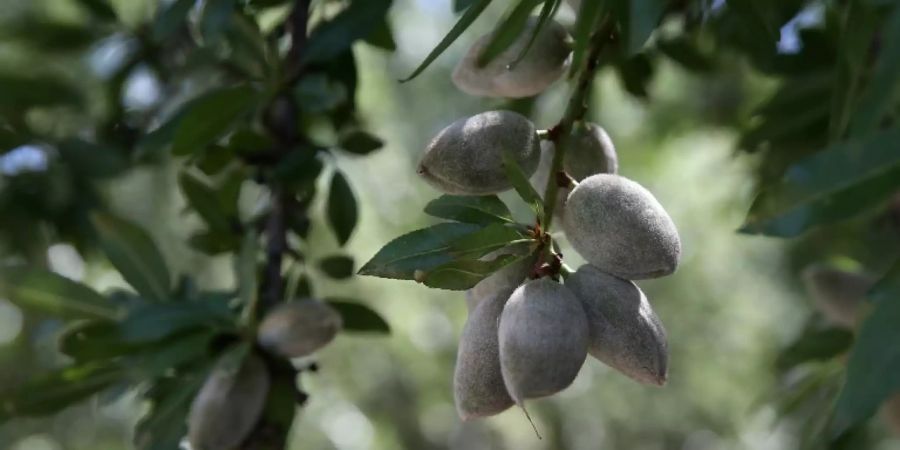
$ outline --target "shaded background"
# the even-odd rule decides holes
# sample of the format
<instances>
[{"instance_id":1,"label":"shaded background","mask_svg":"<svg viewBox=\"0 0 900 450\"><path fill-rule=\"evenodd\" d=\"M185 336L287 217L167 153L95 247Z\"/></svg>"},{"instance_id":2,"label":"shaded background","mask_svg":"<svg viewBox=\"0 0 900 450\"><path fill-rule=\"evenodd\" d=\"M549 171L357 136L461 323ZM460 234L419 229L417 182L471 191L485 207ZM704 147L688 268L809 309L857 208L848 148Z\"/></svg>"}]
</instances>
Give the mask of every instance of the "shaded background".
<instances>
[{"instance_id":1,"label":"shaded background","mask_svg":"<svg viewBox=\"0 0 900 450\"><path fill-rule=\"evenodd\" d=\"M462 293L426 289L413 283L361 277L345 282L318 278L315 295L356 297L382 314L394 329L390 337L342 336L315 357L321 370L303 374L302 385L312 396L297 418L291 439L296 449L683 449L797 449L802 423L778 414L774 360L778 350L799 333L804 321L814 313L796 278L804 253L782 240L737 234L754 193L755 156L735 152L739 128L746 123L750 109L773 91L774 83L737 58L722 58L717 72L694 74L664 58L657 61L647 101L629 95L616 74L606 69L598 79L589 115L611 134L619 153L621 174L642 183L658 197L678 226L684 245L683 261L675 276L640 283L667 329L671 353L668 385L663 388L642 387L590 357L573 385L555 397L530 402L530 410L545 439L538 440L521 412L513 408L493 418L462 423L455 414L451 387L456 343L466 315ZM362 262L395 236L435 222L420 211L438 193L415 176L414 165L430 137L454 119L510 104L459 95L448 75L469 44L496 22L483 17L422 76L404 85L396 81L410 71L455 22L447 0L404 0L395 2L391 15L398 50L393 55L360 43L354 48L360 68L359 108L367 127L386 141L385 149L364 159L341 155L336 164L351 177L361 208L360 225L346 250ZM148 227L174 271L192 271L204 287L232 286L231 257L208 258L182 244L200 224L195 216L183 214L185 203L176 186L177 161L164 160L102 185L97 193L110 201L113 210ZM50 418L14 420L0 427L0 448L15 450L126 449L143 407L130 392L112 392ZM80 23L83 12L64 0L0 1L0 65L15 71L58 70L90 96L127 54L129 41L112 36L80 53L60 53L49 61L29 44L1 36L25 18L50 18ZM0 300L0 385L13 384L66 361L54 349L61 322L24 314L9 302ZM81 254L68 244L54 244L43 254L49 235L42 229L30 229L18 239L38 250L53 270L103 290L127 286L102 257ZM127 109L171 108L208 82L200 73L171 104L158 105L162 92L151 71L134 70L121 96ZM50 154L39 147L21 147L0 155L0 185L19 175L47 170ZM539 128L551 127L560 117L570 89L561 81L532 105L513 105L528 110ZM322 205L316 204L307 249L310 258L332 254L338 247L322 222ZM154 1L121 0L114 2L124 22L138 23L152 14ZM789 53L798 49L796 27L815 20L816 10L809 10L782 31L781 51ZM900 449L876 419L871 449ZM78 121L54 116L52 120L33 119L45 127L77 127ZM262 194L248 187L241 196L242 207L252 211ZM501 195L524 221L528 209L511 193ZM562 248L570 266L579 266L577 253ZM505 9L497 4L487 12L495 20ZM76 189L59 195L80 196Z\"/></svg>"}]
</instances>

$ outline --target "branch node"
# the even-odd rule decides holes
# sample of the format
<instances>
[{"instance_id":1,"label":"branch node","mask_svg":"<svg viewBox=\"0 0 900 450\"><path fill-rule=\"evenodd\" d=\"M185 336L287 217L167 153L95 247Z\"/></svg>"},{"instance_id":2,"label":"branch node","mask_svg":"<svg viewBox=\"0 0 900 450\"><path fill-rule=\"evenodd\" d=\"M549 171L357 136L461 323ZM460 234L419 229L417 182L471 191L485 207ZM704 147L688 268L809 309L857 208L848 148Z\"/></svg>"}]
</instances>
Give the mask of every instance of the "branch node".
<instances>
[{"instance_id":1,"label":"branch node","mask_svg":"<svg viewBox=\"0 0 900 450\"><path fill-rule=\"evenodd\" d=\"M597 25L590 37L590 46L577 79L575 90L570 98L565 114L558 124L549 130L548 134L552 136L555 147L551 173L558 173L563 171L564 156L567 148L574 123L583 119L588 109L588 100L593 79L599 64L601 53L612 37L606 20L602 20ZM543 228L545 232L549 232L556 203L557 192L561 182L550 176L544 194L545 208Z\"/></svg>"}]
</instances>

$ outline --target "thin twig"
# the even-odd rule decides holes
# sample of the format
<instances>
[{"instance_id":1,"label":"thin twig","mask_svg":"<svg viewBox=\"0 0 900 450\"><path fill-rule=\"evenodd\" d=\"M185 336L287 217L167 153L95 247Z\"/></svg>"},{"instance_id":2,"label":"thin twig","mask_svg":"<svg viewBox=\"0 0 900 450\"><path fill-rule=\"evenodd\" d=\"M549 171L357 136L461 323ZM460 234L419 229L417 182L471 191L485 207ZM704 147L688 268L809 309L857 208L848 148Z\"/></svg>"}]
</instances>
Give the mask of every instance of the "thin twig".
<instances>
[{"instance_id":1,"label":"thin twig","mask_svg":"<svg viewBox=\"0 0 900 450\"><path fill-rule=\"evenodd\" d=\"M287 29L291 36L292 44L290 49L287 54L287 66L290 68L299 66L302 59L304 50L308 39L307 28L309 17L309 0L296 0L294 8L287 22Z\"/></svg>"},{"instance_id":2,"label":"thin twig","mask_svg":"<svg viewBox=\"0 0 900 450\"><path fill-rule=\"evenodd\" d=\"M301 79L305 72L306 66L303 61L303 53L308 39L307 26L309 19L309 0L298 0L292 13L286 22L287 26L287 31L292 35L292 46L287 54L287 59L284 69L284 75L278 90L280 92L288 91ZM299 7L302 2L307 7L301 8ZM302 30L302 33L297 33L297 30Z\"/></svg>"},{"instance_id":3,"label":"thin twig","mask_svg":"<svg viewBox=\"0 0 900 450\"><path fill-rule=\"evenodd\" d=\"M280 187L274 186L271 189L271 206L268 217L265 231L267 238L265 278L265 284L266 291L262 298L264 310L269 309L283 300L284 287L282 271L282 264L284 255L287 250L286 223L284 212L284 192Z\"/></svg>"},{"instance_id":4,"label":"thin twig","mask_svg":"<svg viewBox=\"0 0 900 450\"><path fill-rule=\"evenodd\" d=\"M563 170L564 156L568 146L572 129L575 122L582 120L587 112L589 97L595 74L600 64L600 58L602 51L610 41L610 34L606 20L599 20L590 38L590 46L578 78L575 90L570 98L564 115L560 122L550 130L549 135L554 144L554 155L551 170L551 175L548 179L544 197L545 204L543 230L549 232L556 206L559 187L557 174Z\"/></svg>"}]
</instances>

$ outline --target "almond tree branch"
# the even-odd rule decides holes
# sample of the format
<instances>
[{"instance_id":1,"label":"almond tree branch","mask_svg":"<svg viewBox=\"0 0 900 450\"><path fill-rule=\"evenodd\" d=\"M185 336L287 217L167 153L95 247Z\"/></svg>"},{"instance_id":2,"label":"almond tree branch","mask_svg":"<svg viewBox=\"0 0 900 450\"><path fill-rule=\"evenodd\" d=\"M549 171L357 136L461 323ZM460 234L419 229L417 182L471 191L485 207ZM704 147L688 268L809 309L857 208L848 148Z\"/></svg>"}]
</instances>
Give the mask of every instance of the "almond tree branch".
<instances>
[{"instance_id":1,"label":"almond tree branch","mask_svg":"<svg viewBox=\"0 0 900 450\"><path fill-rule=\"evenodd\" d=\"M579 73L575 90L570 98L564 115L560 122L549 131L549 138L554 144L555 150L550 175L545 189L544 200L545 204L544 215L543 232L549 232L557 202L557 194L559 189L558 174L564 171L563 166L564 157L570 140L570 136L575 122L582 120L587 112L591 88L596 72L600 65L601 54L606 45L613 41L608 21L599 19L590 38L589 49Z\"/></svg>"},{"instance_id":2,"label":"almond tree branch","mask_svg":"<svg viewBox=\"0 0 900 450\"><path fill-rule=\"evenodd\" d=\"M263 311L270 308L283 300L284 292L284 281L282 270L284 255L287 251L287 238L286 209L290 203L290 197L275 180L270 180L271 207L265 228L267 238L266 261L263 284L265 291L261 297ZM269 115L269 129L278 144L276 150L280 160L292 151L298 140L297 119L297 105L288 92L275 99L270 106ZM292 42L291 47L287 53L284 66L290 69L294 68L301 59L307 40L307 24L309 17L310 0L296 0L293 10L286 23Z\"/></svg>"},{"instance_id":3,"label":"almond tree branch","mask_svg":"<svg viewBox=\"0 0 900 450\"><path fill-rule=\"evenodd\" d=\"M285 283L282 266L285 255L291 251L288 245L288 228L287 219L288 209L297 205L292 193L288 190L274 177L267 179L270 195L270 210L262 231L266 237L266 260L260 294L258 298L260 314L284 301ZM273 154L275 164L296 150L301 141L298 128L298 106L290 93L289 85L273 99L266 112L266 127L276 143ZM293 419L292 412L288 418L264 416L243 444L240 450L281 450L286 448L290 424ZM307 40L310 0L295 0L293 9L287 21L286 26L292 41L291 47L286 55L284 65L289 71L294 71L301 60ZM280 383L295 384L297 372L288 362L269 360L268 365L273 385ZM297 403L305 402L305 394L297 390ZM292 83L299 81L299 75Z\"/></svg>"}]
</instances>

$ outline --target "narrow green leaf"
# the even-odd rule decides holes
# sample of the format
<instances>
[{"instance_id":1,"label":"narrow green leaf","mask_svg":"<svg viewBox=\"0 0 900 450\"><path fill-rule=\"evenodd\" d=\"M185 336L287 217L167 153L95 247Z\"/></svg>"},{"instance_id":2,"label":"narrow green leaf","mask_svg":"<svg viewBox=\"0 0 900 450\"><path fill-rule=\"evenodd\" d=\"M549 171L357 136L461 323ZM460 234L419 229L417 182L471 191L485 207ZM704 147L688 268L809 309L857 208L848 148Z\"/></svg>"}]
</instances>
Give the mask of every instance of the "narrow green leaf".
<instances>
[{"instance_id":1,"label":"narrow green leaf","mask_svg":"<svg viewBox=\"0 0 900 450\"><path fill-rule=\"evenodd\" d=\"M508 179L518 194L535 213L539 222L543 222L544 211L543 210L543 201L538 193L531 184L528 177L524 173L514 158L508 151L504 150L502 157L503 157L504 168Z\"/></svg>"},{"instance_id":2,"label":"narrow green leaf","mask_svg":"<svg viewBox=\"0 0 900 450\"><path fill-rule=\"evenodd\" d=\"M189 204L200 216L213 231L227 232L232 231L231 218L229 218L214 189L194 175L185 171L180 174L178 181L179 185Z\"/></svg>"},{"instance_id":3,"label":"narrow green leaf","mask_svg":"<svg viewBox=\"0 0 900 450\"><path fill-rule=\"evenodd\" d=\"M528 240L520 231L513 227L505 224L493 223L478 231L459 238L451 242L451 251L454 256L468 258L479 258L493 251L498 250L511 244L516 243L524 242Z\"/></svg>"},{"instance_id":4,"label":"narrow green leaf","mask_svg":"<svg viewBox=\"0 0 900 450\"><path fill-rule=\"evenodd\" d=\"M632 0L628 2L629 4L629 29L627 47L628 54L634 54L639 52L659 23L667 4L666 0Z\"/></svg>"},{"instance_id":5,"label":"narrow green leaf","mask_svg":"<svg viewBox=\"0 0 900 450\"><path fill-rule=\"evenodd\" d=\"M715 62L712 56L702 51L697 44L695 40L686 36L678 36L680 37L666 39L662 37L656 41L656 46L664 55L684 68L691 71L699 73L710 73L715 67Z\"/></svg>"},{"instance_id":6,"label":"narrow green leaf","mask_svg":"<svg viewBox=\"0 0 900 450\"><path fill-rule=\"evenodd\" d=\"M169 303L165 304L146 304L133 309L121 324L122 341L130 343L144 343L158 341L182 332L198 330L235 331L235 318L229 308L228 303L217 299L201 301Z\"/></svg>"},{"instance_id":7,"label":"narrow green leaf","mask_svg":"<svg viewBox=\"0 0 900 450\"><path fill-rule=\"evenodd\" d=\"M319 268L331 277L337 279L346 279L353 275L354 271L354 261L352 257L341 255L334 255L324 258L319 261Z\"/></svg>"},{"instance_id":8,"label":"narrow green leaf","mask_svg":"<svg viewBox=\"0 0 900 450\"><path fill-rule=\"evenodd\" d=\"M649 85L653 78L654 70L651 60L646 54L637 54L629 58L619 60L615 65L615 69L621 83L627 92L640 99L647 99L649 96Z\"/></svg>"},{"instance_id":9,"label":"narrow green leaf","mask_svg":"<svg viewBox=\"0 0 900 450\"><path fill-rule=\"evenodd\" d=\"M343 84L336 80L329 78L327 74L319 73L314 73L305 76L297 83L293 90L293 95L299 107L302 111L310 114L314 114L330 112L347 103L349 96L347 87Z\"/></svg>"},{"instance_id":10,"label":"narrow green leaf","mask_svg":"<svg viewBox=\"0 0 900 450\"><path fill-rule=\"evenodd\" d=\"M356 332L386 334L390 334L390 326L380 315L369 307L352 300L340 298L327 298L326 301L329 305L336 309L343 319L343 331L348 332Z\"/></svg>"},{"instance_id":11,"label":"narrow green leaf","mask_svg":"<svg viewBox=\"0 0 900 450\"><path fill-rule=\"evenodd\" d=\"M476 62L477 67L483 67L492 61L504 51L517 39L524 29L533 9L542 1L540 0L519 0L506 17L495 28L488 43L479 55Z\"/></svg>"},{"instance_id":12,"label":"narrow green leaf","mask_svg":"<svg viewBox=\"0 0 900 450\"><path fill-rule=\"evenodd\" d=\"M0 30L0 38L6 43L17 43L39 53L72 53L85 51L100 38L100 27L94 27L51 18L47 15L27 15L20 15L14 20L6 20Z\"/></svg>"},{"instance_id":13,"label":"narrow green leaf","mask_svg":"<svg viewBox=\"0 0 900 450\"><path fill-rule=\"evenodd\" d=\"M73 366L32 378L23 385L12 387L6 386L0 394L0 423L6 422L12 417L48 415L59 411L103 390L118 380L121 375L119 370L104 363L92 363L80 366Z\"/></svg>"},{"instance_id":14,"label":"narrow green leaf","mask_svg":"<svg viewBox=\"0 0 900 450\"><path fill-rule=\"evenodd\" d=\"M268 394L265 400L265 406L260 420L268 427L281 433L286 433L290 430L299 409L298 404L304 397L298 385L296 369L287 360L281 360L269 364L269 372L271 380Z\"/></svg>"},{"instance_id":15,"label":"narrow green leaf","mask_svg":"<svg viewBox=\"0 0 900 450\"><path fill-rule=\"evenodd\" d=\"M125 369L126 376L133 380L141 381L158 377L182 366L193 363L206 357L215 335L208 330L200 330L192 333L175 336L153 345L142 347L140 351L126 355L122 363Z\"/></svg>"},{"instance_id":16,"label":"narrow green leaf","mask_svg":"<svg viewBox=\"0 0 900 450\"><path fill-rule=\"evenodd\" d=\"M77 3L90 13L90 14L99 19L106 21L114 21L118 18L116 12L107 0L77 0Z\"/></svg>"},{"instance_id":17,"label":"narrow green leaf","mask_svg":"<svg viewBox=\"0 0 900 450\"><path fill-rule=\"evenodd\" d=\"M299 192L314 186L317 179L320 174L323 167L322 163L313 151L294 151L283 158L275 168L274 175L277 179L295 190Z\"/></svg>"},{"instance_id":18,"label":"narrow green leaf","mask_svg":"<svg viewBox=\"0 0 900 450\"><path fill-rule=\"evenodd\" d=\"M492 0L477 0L477 2L468 7L460 18L452 28L439 43L410 75L399 81L404 82L412 80L420 74L439 56L479 17Z\"/></svg>"},{"instance_id":19,"label":"narrow green leaf","mask_svg":"<svg viewBox=\"0 0 900 450\"><path fill-rule=\"evenodd\" d=\"M539 33L543 30L547 23L551 20L562 0L544 0L543 5L536 24L527 43L522 49L515 59L510 65L511 69L515 67L527 54L537 39Z\"/></svg>"},{"instance_id":20,"label":"narrow green leaf","mask_svg":"<svg viewBox=\"0 0 900 450\"><path fill-rule=\"evenodd\" d=\"M473 259L452 261L437 267L427 272L422 281L424 285L434 288L452 290L466 290L472 288L479 282L496 271L524 257L516 255L503 255L489 261L485 261Z\"/></svg>"},{"instance_id":21,"label":"narrow green leaf","mask_svg":"<svg viewBox=\"0 0 900 450\"><path fill-rule=\"evenodd\" d=\"M286 220L286 224L289 230L296 234L301 239L306 240L309 236L309 234L312 223L307 212L300 208L290 208L287 212ZM314 192L309 195L310 198L314 196Z\"/></svg>"},{"instance_id":22,"label":"narrow green leaf","mask_svg":"<svg viewBox=\"0 0 900 450\"><path fill-rule=\"evenodd\" d=\"M137 450L170 450L179 448L180 442L187 432L186 417L192 400L200 388L207 375L211 363L187 372L179 372L177 377L165 378L156 381L143 397L150 402L150 411L142 417L136 427L134 434L134 445Z\"/></svg>"},{"instance_id":23,"label":"narrow green leaf","mask_svg":"<svg viewBox=\"0 0 900 450\"><path fill-rule=\"evenodd\" d=\"M238 250L240 246L240 241L239 237L229 231L214 230L201 230L191 235L188 239L189 246L195 250L208 255L213 256Z\"/></svg>"},{"instance_id":24,"label":"narrow green leaf","mask_svg":"<svg viewBox=\"0 0 900 450\"><path fill-rule=\"evenodd\" d=\"M252 87L245 85L219 89L204 94L188 103L185 107L185 111L177 126L172 143L172 152L176 155L185 155L202 151L206 146L214 142L221 137L243 116L251 112L255 106L258 94Z\"/></svg>"},{"instance_id":25,"label":"narrow green leaf","mask_svg":"<svg viewBox=\"0 0 900 450\"><path fill-rule=\"evenodd\" d=\"M209 45L214 40L221 36L229 26L231 21L231 17L235 10L236 4L236 0L204 0L199 16L199 29L205 45Z\"/></svg>"},{"instance_id":26,"label":"narrow green leaf","mask_svg":"<svg viewBox=\"0 0 900 450\"><path fill-rule=\"evenodd\" d=\"M250 126L245 126L237 129L229 136L227 146L231 151L239 155L253 155L258 153L272 150L276 145L272 137Z\"/></svg>"},{"instance_id":27,"label":"narrow green leaf","mask_svg":"<svg viewBox=\"0 0 900 450\"><path fill-rule=\"evenodd\" d=\"M206 176L213 177L220 173L227 167L235 167L230 164L236 160L236 154L229 147L216 144L210 146L208 150L194 159L193 164L196 168Z\"/></svg>"},{"instance_id":28,"label":"narrow green leaf","mask_svg":"<svg viewBox=\"0 0 900 450\"><path fill-rule=\"evenodd\" d=\"M863 70L870 65L868 61L872 39L881 21L881 15L863 1L850 1L841 10L840 17L839 34L837 41L837 54L836 75L834 79L833 95L831 99L831 109L829 129L829 136L831 141L837 141L844 137L851 120L851 114L859 93L859 86Z\"/></svg>"},{"instance_id":29,"label":"narrow green leaf","mask_svg":"<svg viewBox=\"0 0 900 450\"><path fill-rule=\"evenodd\" d=\"M483 196L465 196L443 195L437 199L433 200L426 205L424 212L435 217L467 223L486 225L494 223L512 223L513 221L511 213L505 204L495 195Z\"/></svg>"},{"instance_id":30,"label":"narrow green leaf","mask_svg":"<svg viewBox=\"0 0 900 450\"><path fill-rule=\"evenodd\" d=\"M796 236L814 226L833 222L851 217L877 204L894 193L900 185L900 153L896 148L896 142L900 142L900 128L894 128L865 137L834 145L801 161L790 168L781 182L760 194L754 202L741 231L749 233L786 237Z\"/></svg>"},{"instance_id":31,"label":"narrow green leaf","mask_svg":"<svg viewBox=\"0 0 900 450\"><path fill-rule=\"evenodd\" d=\"M605 1L597 0L592 1L581 1L580 9L577 13L575 25L573 33L573 40L574 44L572 56L571 75L573 75L579 70L581 70L593 29L599 21L602 14Z\"/></svg>"},{"instance_id":32,"label":"narrow green leaf","mask_svg":"<svg viewBox=\"0 0 900 450\"><path fill-rule=\"evenodd\" d=\"M91 220L98 234L101 246L111 262L129 284L140 294L148 300L165 301L170 300L171 286L171 277L162 255L148 234L140 227L130 222L115 217L109 214L97 212L91 215Z\"/></svg>"},{"instance_id":33,"label":"narrow green leaf","mask_svg":"<svg viewBox=\"0 0 900 450\"><path fill-rule=\"evenodd\" d=\"M397 47L395 42L390 24L386 16L379 24L376 29L365 38L365 41L369 44L388 51L395 51Z\"/></svg>"},{"instance_id":34,"label":"narrow green leaf","mask_svg":"<svg viewBox=\"0 0 900 450\"><path fill-rule=\"evenodd\" d=\"M28 142L28 137L5 126L0 126L0 154L24 144Z\"/></svg>"},{"instance_id":35,"label":"narrow green leaf","mask_svg":"<svg viewBox=\"0 0 900 450\"><path fill-rule=\"evenodd\" d=\"M453 0L453 12L458 13L468 8L477 2L479 0Z\"/></svg>"},{"instance_id":36,"label":"narrow green leaf","mask_svg":"<svg viewBox=\"0 0 900 450\"><path fill-rule=\"evenodd\" d=\"M77 90L62 80L50 75L11 73L0 73L0 110L6 109L13 110L22 110L32 107L41 107L79 104L81 97Z\"/></svg>"},{"instance_id":37,"label":"narrow green leaf","mask_svg":"<svg viewBox=\"0 0 900 450\"><path fill-rule=\"evenodd\" d=\"M77 139L70 139L60 143L57 147L58 154L72 170L83 176L98 179L105 179L114 177L123 174L129 167L129 162L123 151L117 148L106 145L93 143Z\"/></svg>"},{"instance_id":38,"label":"narrow green leaf","mask_svg":"<svg viewBox=\"0 0 900 450\"><path fill-rule=\"evenodd\" d=\"M780 353L777 358L775 364L778 369L783 371L806 362L830 359L847 351L853 345L853 333L848 330L835 328L812 330L803 334Z\"/></svg>"},{"instance_id":39,"label":"narrow green leaf","mask_svg":"<svg viewBox=\"0 0 900 450\"><path fill-rule=\"evenodd\" d=\"M353 2L346 8L329 21L325 22L312 31L304 50L302 62L305 64L326 61L347 50L356 40L363 39L371 35L379 27L379 18L384 17L391 5L392 0L368 0Z\"/></svg>"},{"instance_id":40,"label":"narrow green leaf","mask_svg":"<svg viewBox=\"0 0 900 450\"><path fill-rule=\"evenodd\" d=\"M894 6L893 12L884 25L880 41L883 45L878 54L879 56L867 87L860 97L856 111L851 120L849 130L850 136L860 136L871 132L877 129L881 123L884 116L891 112L891 108L897 104L897 99L900 94L900 6Z\"/></svg>"},{"instance_id":41,"label":"narrow green leaf","mask_svg":"<svg viewBox=\"0 0 900 450\"><path fill-rule=\"evenodd\" d=\"M839 374L834 370L813 370L802 373L799 379L792 379L778 390L780 394L776 400L779 418L783 418L797 411L802 407L809 404L810 400L814 401L818 398L826 398L828 402L832 401L834 395L839 387ZM821 412L830 414L830 406Z\"/></svg>"},{"instance_id":42,"label":"narrow green leaf","mask_svg":"<svg viewBox=\"0 0 900 450\"><path fill-rule=\"evenodd\" d=\"M361 130L355 130L341 136L339 143L339 147L351 153L362 155L368 154L383 147L384 142L376 136Z\"/></svg>"},{"instance_id":43,"label":"narrow green leaf","mask_svg":"<svg viewBox=\"0 0 900 450\"><path fill-rule=\"evenodd\" d=\"M778 24L772 21L767 13L770 4L753 0L727 0L726 7L744 19L744 26L754 31L760 38L760 40L768 44L774 45L780 38L780 30Z\"/></svg>"},{"instance_id":44,"label":"narrow green leaf","mask_svg":"<svg viewBox=\"0 0 900 450\"><path fill-rule=\"evenodd\" d=\"M173 139L182 119L186 114L186 110L182 109L156 128L140 137L135 146L134 159L138 161L153 161L161 156L171 148Z\"/></svg>"},{"instance_id":45,"label":"narrow green leaf","mask_svg":"<svg viewBox=\"0 0 900 450\"><path fill-rule=\"evenodd\" d=\"M221 370L229 372L234 372L239 371L253 352L253 348L252 343L243 340L230 345L218 358L215 367L217 370Z\"/></svg>"},{"instance_id":46,"label":"narrow green leaf","mask_svg":"<svg viewBox=\"0 0 900 450\"><path fill-rule=\"evenodd\" d=\"M791 142L803 136L810 135L815 128L827 128L830 106L822 101L823 98L831 98L834 75L832 70L827 71L816 71L800 76L791 77L785 80L774 94L761 105L754 110L753 114L758 116L761 121L742 135L738 145L740 149L752 152L758 149L766 142L774 146L784 141ZM825 131L820 131L814 134L822 135Z\"/></svg>"},{"instance_id":47,"label":"narrow green leaf","mask_svg":"<svg viewBox=\"0 0 900 450\"><path fill-rule=\"evenodd\" d=\"M768 115L790 110L790 114L795 114L811 107L814 101L821 103L822 98L830 97L832 86L834 82L834 72L830 71L817 71L785 79L774 93L760 106L753 111L754 115Z\"/></svg>"},{"instance_id":48,"label":"narrow green leaf","mask_svg":"<svg viewBox=\"0 0 900 450\"><path fill-rule=\"evenodd\" d=\"M288 285L286 291L286 298L311 298L315 296L313 290L309 277L303 270L293 270L288 281Z\"/></svg>"},{"instance_id":49,"label":"narrow green leaf","mask_svg":"<svg viewBox=\"0 0 900 450\"><path fill-rule=\"evenodd\" d=\"M261 10L281 6L289 2L291 0L246 0L245 3L249 6L256 10Z\"/></svg>"},{"instance_id":50,"label":"narrow green leaf","mask_svg":"<svg viewBox=\"0 0 900 450\"><path fill-rule=\"evenodd\" d=\"M827 123L830 106L821 101L821 96L803 104L795 104L794 107L771 113L765 116L762 122L743 134L739 143L740 148L753 151L764 143L787 139L798 134L806 133L808 128L818 123ZM806 107L801 111L792 111L792 109L798 109L801 105Z\"/></svg>"},{"instance_id":51,"label":"narrow green leaf","mask_svg":"<svg viewBox=\"0 0 900 450\"><path fill-rule=\"evenodd\" d=\"M67 318L106 319L115 319L119 313L116 307L104 297L89 287L52 272L24 267L3 267L0 271L0 294L25 310Z\"/></svg>"},{"instance_id":52,"label":"narrow green leaf","mask_svg":"<svg viewBox=\"0 0 900 450\"><path fill-rule=\"evenodd\" d=\"M359 270L358 274L388 278L413 280L417 271L426 271L451 261L455 259L450 252L450 243L461 237L479 230L481 226L461 223L443 223L431 227L415 231L397 238L387 244L368 262Z\"/></svg>"},{"instance_id":53,"label":"narrow green leaf","mask_svg":"<svg viewBox=\"0 0 900 450\"><path fill-rule=\"evenodd\" d=\"M92 360L99 360L117 357L134 351L139 347L122 341L119 324L108 320L89 320L76 323L63 331L58 340L58 348L60 352L80 362L86 362Z\"/></svg>"},{"instance_id":54,"label":"narrow green leaf","mask_svg":"<svg viewBox=\"0 0 900 450\"><path fill-rule=\"evenodd\" d=\"M351 188L344 175L339 171L335 171L330 188L327 209L327 215L329 223L336 236L339 244L344 245L349 239L356 225L358 219L357 202Z\"/></svg>"},{"instance_id":55,"label":"narrow green leaf","mask_svg":"<svg viewBox=\"0 0 900 450\"><path fill-rule=\"evenodd\" d=\"M230 61L241 68L252 79L257 79L261 81L267 77L272 77L272 65L273 55L263 31L259 28L259 24L255 16L247 14L241 8L229 16L224 28L224 37L219 39L231 48Z\"/></svg>"},{"instance_id":56,"label":"narrow green leaf","mask_svg":"<svg viewBox=\"0 0 900 450\"><path fill-rule=\"evenodd\" d=\"M219 180L217 184L215 193L219 203L222 207L225 214L235 222L239 222L239 200L241 192L245 182L250 176L249 171L243 167L231 167Z\"/></svg>"},{"instance_id":57,"label":"narrow green leaf","mask_svg":"<svg viewBox=\"0 0 900 450\"><path fill-rule=\"evenodd\" d=\"M186 23L187 19L187 15L196 2L195 0L176 0L170 3L158 13L152 27L152 36L157 42L162 41L170 37Z\"/></svg>"},{"instance_id":58,"label":"narrow green leaf","mask_svg":"<svg viewBox=\"0 0 900 450\"><path fill-rule=\"evenodd\" d=\"M892 269L880 280L870 292L869 298L874 302L875 307L861 325L847 365L847 373L845 382L836 402L831 429L834 435L840 434L874 414L881 403L891 394L900 388L900 344L900 263L896 263Z\"/></svg>"}]
</instances>

